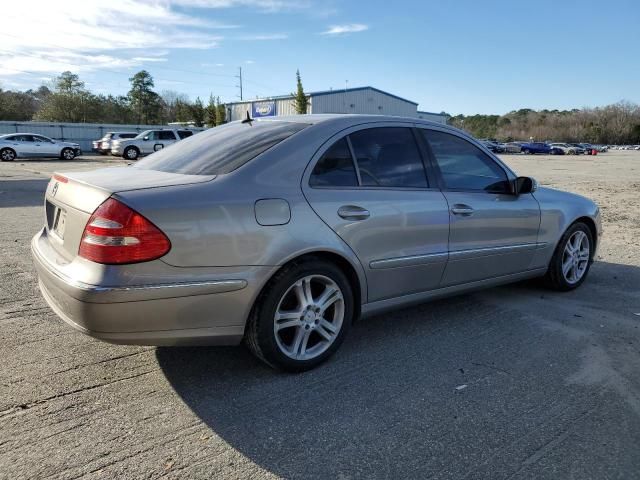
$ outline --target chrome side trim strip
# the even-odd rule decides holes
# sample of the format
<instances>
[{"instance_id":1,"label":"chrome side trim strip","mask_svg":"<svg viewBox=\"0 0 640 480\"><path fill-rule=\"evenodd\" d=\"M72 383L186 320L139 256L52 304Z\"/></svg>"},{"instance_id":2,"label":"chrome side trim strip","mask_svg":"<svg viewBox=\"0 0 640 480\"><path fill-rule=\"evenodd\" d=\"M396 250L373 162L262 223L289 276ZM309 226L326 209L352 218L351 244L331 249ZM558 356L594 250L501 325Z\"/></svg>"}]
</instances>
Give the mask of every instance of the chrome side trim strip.
<instances>
[{"instance_id":1,"label":"chrome side trim strip","mask_svg":"<svg viewBox=\"0 0 640 480\"><path fill-rule=\"evenodd\" d=\"M232 292L245 288L248 284L246 280L240 279L209 280L185 282L177 282L153 284L145 284L120 286L104 286L89 284L74 279L61 272L39 252L34 237L32 241L31 248L34 258L46 274L60 282L59 288L64 288L68 291L73 290L80 294L97 294L99 297L93 297L92 301L107 301L111 293L115 295L120 294L124 295L112 301L126 301L129 297L133 300L143 300L155 298L174 297ZM91 301L90 299L82 299L86 301ZM145 292L150 292L146 296Z\"/></svg>"},{"instance_id":2,"label":"chrome side trim strip","mask_svg":"<svg viewBox=\"0 0 640 480\"><path fill-rule=\"evenodd\" d=\"M244 280L216 280L214 281L182 282L158 284L152 284L112 287L104 287L91 285L89 290L93 292L121 292L159 290L165 289L184 288L211 287L207 289L210 293L220 293L238 290L245 288L248 283Z\"/></svg>"},{"instance_id":3,"label":"chrome side trim strip","mask_svg":"<svg viewBox=\"0 0 640 480\"><path fill-rule=\"evenodd\" d=\"M439 253L420 255L401 257L371 261L369 265L371 269L383 269L431 264L445 262L448 257L448 253L445 252Z\"/></svg>"},{"instance_id":4,"label":"chrome side trim strip","mask_svg":"<svg viewBox=\"0 0 640 480\"><path fill-rule=\"evenodd\" d=\"M464 250L449 252L399 257L371 261L369 265L370 269L382 269L413 266L437 263L440 263L448 259L453 261L501 254L506 254L514 252L545 248L548 243L531 243L524 244Z\"/></svg>"},{"instance_id":5,"label":"chrome side trim strip","mask_svg":"<svg viewBox=\"0 0 640 480\"><path fill-rule=\"evenodd\" d=\"M449 252L449 259L453 261L496 255L512 253L530 250L534 250L543 248L548 244L544 243L532 243L528 244L524 244L495 247L455 251Z\"/></svg>"}]
</instances>

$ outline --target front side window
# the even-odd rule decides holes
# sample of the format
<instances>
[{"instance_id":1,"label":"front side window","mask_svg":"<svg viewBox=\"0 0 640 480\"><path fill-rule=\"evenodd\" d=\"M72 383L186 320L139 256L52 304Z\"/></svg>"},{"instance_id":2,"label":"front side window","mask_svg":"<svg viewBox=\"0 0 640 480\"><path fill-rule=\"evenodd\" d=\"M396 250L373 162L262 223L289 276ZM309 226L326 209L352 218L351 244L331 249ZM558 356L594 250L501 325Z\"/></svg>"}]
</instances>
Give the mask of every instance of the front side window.
<instances>
[{"instance_id":1,"label":"front side window","mask_svg":"<svg viewBox=\"0 0 640 480\"><path fill-rule=\"evenodd\" d=\"M506 173L497 163L473 144L457 136L433 130L420 129L421 132L431 147L436 164L440 171L446 188L456 190L462 190L483 191L497 193L511 193Z\"/></svg>"},{"instance_id":2,"label":"front side window","mask_svg":"<svg viewBox=\"0 0 640 480\"><path fill-rule=\"evenodd\" d=\"M176 173L199 175L214 175L228 173L243 165L277 144L306 128L308 124L298 122L270 121L235 122L212 128L170 145L136 163L133 168L139 168Z\"/></svg>"},{"instance_id":3,"label":"front side window","mask_svg":"<svg viewBox=\"0 0 640 480\"><path fill-rule=\"evenodd\" d=\"M357 177L349 147L344 137L327 150L315 166L309 181L310 186L317 187L342 187L357 186L358 182Z\"/></svg>"},{"instance_id":4,"label":"front side window","mask_svg":"<svg viewBox=\"0 0 640 480\"><path fill-rule=\"evenodd\" d=\"M358 131L349 135L353 148L363 186L423 188L428 187L424 165L411 129L403 127L382 127Z\"/></svg>"}]
</instances>

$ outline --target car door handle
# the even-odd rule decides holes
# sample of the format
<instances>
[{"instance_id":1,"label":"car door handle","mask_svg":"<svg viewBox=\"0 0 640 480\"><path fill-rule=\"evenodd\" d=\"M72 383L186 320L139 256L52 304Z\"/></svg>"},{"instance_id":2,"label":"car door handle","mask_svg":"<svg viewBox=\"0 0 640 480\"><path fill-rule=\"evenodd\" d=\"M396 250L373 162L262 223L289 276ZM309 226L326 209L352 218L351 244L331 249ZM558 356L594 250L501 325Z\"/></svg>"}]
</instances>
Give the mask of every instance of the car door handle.
<instances>
[{"instance_id":1,"label":"car door handle","mask_svg":"<svg viewBox=\"0 0 640 480\"><path fill-rule=\"evenodd\" d=\"M467 205L463 204L456 204L451 208L451 212L456 215L466 216L470 216L474 213L474 209L471 207Z\"/></svg>"},{"instance_id":2,"label":"car door handle","mask_svg":"<svg viewBox=\"0 0 640 480\"><path fill-rule=\"evenodd\" d=\"M339 208L337 213L340 217L347 220L363 220L367 219L371 215L369 211L361 207L352 205L347 205Z\"/></svg>"}]
</instances>

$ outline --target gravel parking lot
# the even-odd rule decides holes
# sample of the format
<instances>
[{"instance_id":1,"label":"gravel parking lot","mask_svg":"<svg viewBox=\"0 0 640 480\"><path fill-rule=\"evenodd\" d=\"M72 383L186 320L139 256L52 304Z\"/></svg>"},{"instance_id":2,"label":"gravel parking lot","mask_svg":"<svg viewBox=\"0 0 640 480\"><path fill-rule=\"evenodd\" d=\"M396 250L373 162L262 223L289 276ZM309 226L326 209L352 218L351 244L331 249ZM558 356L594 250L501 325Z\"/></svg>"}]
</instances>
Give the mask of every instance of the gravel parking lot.
<instances>
[{"instance_id":1,"label":"gravel parking lot","mask_svg":"<svg viewBox=\"0 0 640 480\"><path fill-rule=\"evenodd\" d=\"M43 222L42 196L51 172L122 163L112 159L85 157L71 161L19 161L0 165L0 478L336 478L550 478L640 479L640 151L573 157L506 155L502 158L521 174L535 176L541 183L591 196L602 206L605 236L589 279L579 290L563 294L551 292L532 282L482 291L383 315L356 324L339 352L320 369L296 376L277 373L256 362L244 348L164 348L117 346L95 341L68 328L49 309L39 294L28 243Z\"/></svg>"}]
</instances>

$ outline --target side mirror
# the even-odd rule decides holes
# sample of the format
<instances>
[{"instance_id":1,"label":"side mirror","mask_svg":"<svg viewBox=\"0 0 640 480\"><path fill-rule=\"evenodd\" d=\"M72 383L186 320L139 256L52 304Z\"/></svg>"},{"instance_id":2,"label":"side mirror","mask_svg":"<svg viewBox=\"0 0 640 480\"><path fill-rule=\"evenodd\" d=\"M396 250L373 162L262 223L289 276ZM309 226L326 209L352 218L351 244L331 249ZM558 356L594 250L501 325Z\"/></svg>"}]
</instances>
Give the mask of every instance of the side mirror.
<instances>
[{"instance_id":1,"label":"side mirror","mask_svg":"<svg viewBox=\"0 0 640 480\"><path fill-rule=\"evenodd\" d=\"M148 141L150 139L148 138L150 137L147 136L143 137L143 139L144 141Z\"/></svg>"},{"instance_id":2,"label":"side mirror","mask_svg":"<svg viewBox=\"0 0 640 480\"><path fill-rule=\"evenodd\" d=\"M518 177L515 181L515 193L516 195L532 193L536 191L538 186L537 182L534 178L530 177Z\"/></svg>"}]
</instances>

